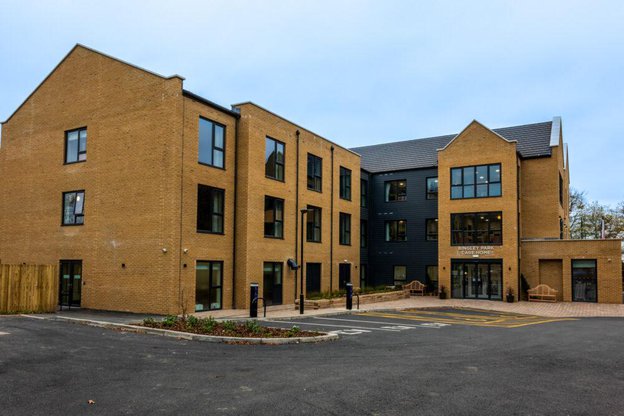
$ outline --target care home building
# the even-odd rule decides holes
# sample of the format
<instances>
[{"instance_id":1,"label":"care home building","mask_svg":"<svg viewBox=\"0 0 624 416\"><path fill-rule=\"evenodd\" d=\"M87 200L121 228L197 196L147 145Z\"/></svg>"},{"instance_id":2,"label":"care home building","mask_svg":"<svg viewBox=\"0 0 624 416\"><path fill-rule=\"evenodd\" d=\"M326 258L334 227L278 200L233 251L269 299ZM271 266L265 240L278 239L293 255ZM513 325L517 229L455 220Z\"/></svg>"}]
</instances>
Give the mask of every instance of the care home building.
<instances>
[{"instance_id":1,"label":"care home building","mask_svg":"<svg viewBox=\"0 0 624 416\"><path fill-rule=\"evenodd\" d=\"M621 302L622 285L619 240L574 241L568 239L568 195L569 169L560 118L543 123L492 130L475 121L459 134L348 150L249 101L225 108L185 89L182 76L164 77L77 44L2 126L0 153L0 262L7 264L30 263L59 265L61 301L88 308L159 313L172 313L249 307L249 285L256 281L267 304L293 304L298 294L299 273L303 273L305 294L341 289L350 281L356 286L404 283L415 279L425 282L431 292L444 287L452 297L500 300L510 289L517 296L523 292L522 275L530 287L544 282L559 290L561 301ZM304 269L297 268L303 245L305 252Z\"/></svg>"}]
</instances>

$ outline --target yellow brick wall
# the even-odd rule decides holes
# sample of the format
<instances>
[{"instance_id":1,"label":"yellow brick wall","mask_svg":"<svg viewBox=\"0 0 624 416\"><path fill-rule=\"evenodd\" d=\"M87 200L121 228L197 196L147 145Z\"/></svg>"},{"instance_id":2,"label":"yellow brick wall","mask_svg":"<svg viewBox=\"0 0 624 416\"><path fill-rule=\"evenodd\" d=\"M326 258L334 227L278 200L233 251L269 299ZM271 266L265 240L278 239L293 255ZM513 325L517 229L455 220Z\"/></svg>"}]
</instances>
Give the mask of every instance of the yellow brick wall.
<instances>
[{"instance_id":1,"label":"yellow brick wall","mask_svg":"<svg viewBox=\"0 0 624 416\"><path fill-rule=\"evenodd\" d=\"M562 301L572 301L572 260L585 259L596 259L597 265L598 303L622 303L622 274L621 251L621 240L537 240L535 241L522 241L521 257L522 255L521 271L532 287L540 283L547 283L540 280L539 259L556 260L561 260L562 264Z\"/></svg>"}]
</instances>

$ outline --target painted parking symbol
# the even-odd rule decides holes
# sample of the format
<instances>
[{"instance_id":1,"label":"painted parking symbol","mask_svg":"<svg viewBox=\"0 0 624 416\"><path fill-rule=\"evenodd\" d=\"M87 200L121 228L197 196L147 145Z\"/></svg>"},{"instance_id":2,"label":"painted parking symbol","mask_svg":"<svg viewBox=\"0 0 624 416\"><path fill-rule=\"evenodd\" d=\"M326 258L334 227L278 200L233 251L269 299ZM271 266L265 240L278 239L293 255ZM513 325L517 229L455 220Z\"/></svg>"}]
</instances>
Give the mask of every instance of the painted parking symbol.
<instances>
[{"instance_id":1,"label":"painted parking symbol","mask_svg":"<svg viewBox=\"0 0 624 416\"><path fill-rule=\"evenodd\" d=\"M383 326L380 328L385 329L389 329L402 331L401 330L413 329L415 327L409 326L398 325L395 325L391 326Z\"/></svg>"},{"instance_id":2,"label":"painted parking symbol","mask_svg":"<svg viewBox=\"0 0 624 416\"><path fill-rule=\"evenodd\" d=\"M331 331L330 333L341 335L359 335L364 333L368 333L372 332L370 330L360 329L346 329L344 330L339 330Z\"/></svg>"}]
</instances>

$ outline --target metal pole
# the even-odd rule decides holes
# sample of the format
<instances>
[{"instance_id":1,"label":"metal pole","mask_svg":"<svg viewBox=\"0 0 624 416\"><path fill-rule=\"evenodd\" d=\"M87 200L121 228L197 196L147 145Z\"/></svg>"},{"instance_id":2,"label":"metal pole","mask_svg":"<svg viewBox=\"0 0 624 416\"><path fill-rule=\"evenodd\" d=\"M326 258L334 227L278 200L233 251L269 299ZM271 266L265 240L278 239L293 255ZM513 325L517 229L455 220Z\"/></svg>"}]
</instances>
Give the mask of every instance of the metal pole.
<instances>
[{"instance_id":1,"label":"metal pole","mask_svg":"<svg viewBox=\"0 0 624 416\"><path fill-rule=\"evenodd\" d=\"M304 265L304 216L307 212L307 209L302 209L301 212L301 247L300 280L300 289L299 306L299 310L300 314L304 314L304 296L303 287Z\"/></svg>"}]
</instances>

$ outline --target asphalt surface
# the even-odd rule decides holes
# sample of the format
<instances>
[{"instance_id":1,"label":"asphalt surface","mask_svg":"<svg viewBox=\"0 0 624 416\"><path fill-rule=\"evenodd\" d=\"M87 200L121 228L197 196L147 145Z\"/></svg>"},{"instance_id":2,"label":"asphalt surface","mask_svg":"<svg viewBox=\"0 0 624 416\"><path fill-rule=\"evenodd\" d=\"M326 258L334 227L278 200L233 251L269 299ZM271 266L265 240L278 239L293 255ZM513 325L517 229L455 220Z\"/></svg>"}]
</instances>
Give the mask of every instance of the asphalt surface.
<instances>
[{"instance_id":1,"label":"asphalt surface","mask_svg":"<svg viewBox=\"0 0 624 416\"><path fill-rule=\"evenodd\" d=\"M440 310L432 314L413 312L330 316L266 323L270 325L289 327L296 323L303 328L342 332L341 340L325 343L276 346L215 344L114 331L64 322L18 317L0 317L0 415L123 415L127 414L236 415L530 415L624 415L624 318L591 318L545 322L539 320L482 313ZM526 325L513 327L491 326L519 319Z\"/></svg>"}]
</instances>

